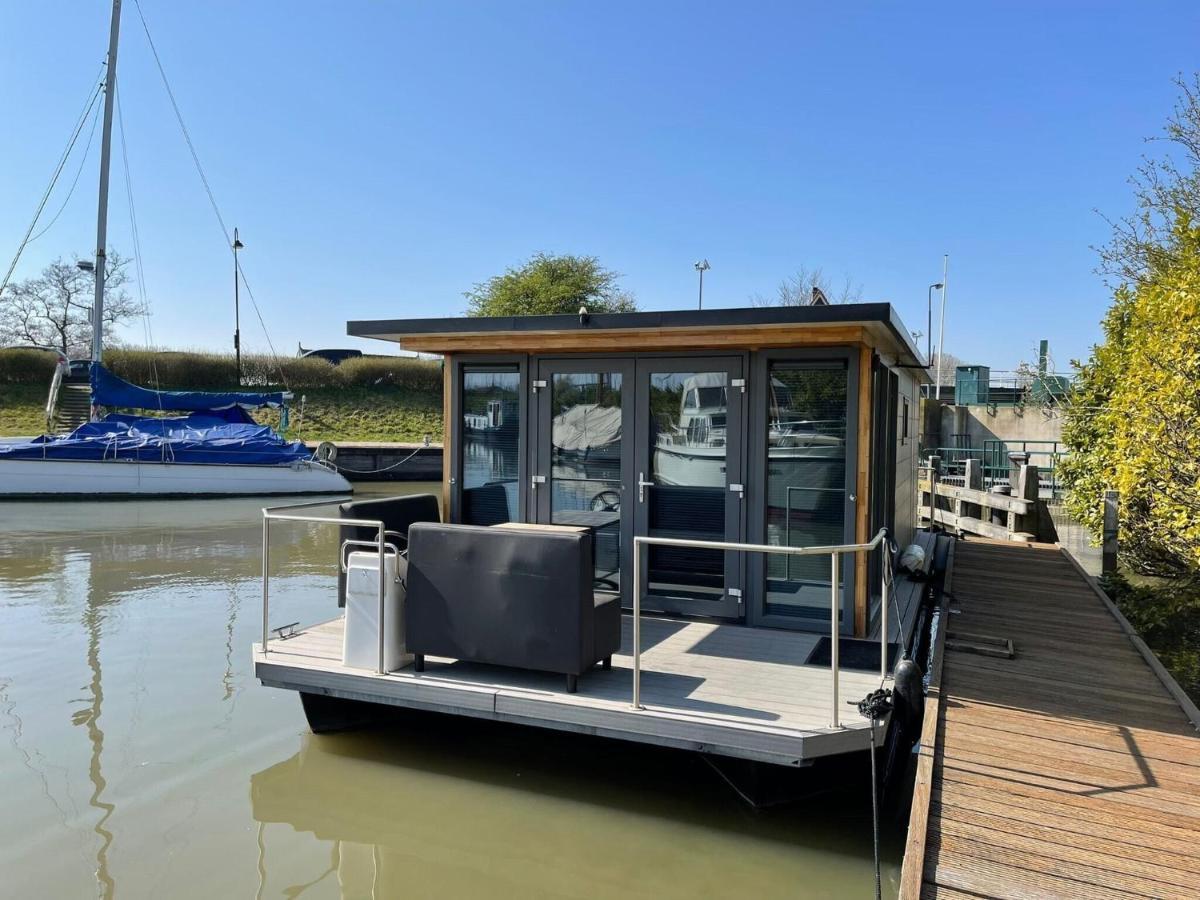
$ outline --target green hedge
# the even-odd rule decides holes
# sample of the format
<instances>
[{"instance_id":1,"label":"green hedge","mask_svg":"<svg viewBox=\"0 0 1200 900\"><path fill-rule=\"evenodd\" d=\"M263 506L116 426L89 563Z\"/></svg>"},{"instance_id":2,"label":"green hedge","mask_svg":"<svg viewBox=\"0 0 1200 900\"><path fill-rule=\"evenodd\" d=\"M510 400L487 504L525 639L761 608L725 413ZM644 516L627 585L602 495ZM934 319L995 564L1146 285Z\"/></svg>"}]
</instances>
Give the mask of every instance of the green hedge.
<instances>
[{"instance_id":1,"label":"green hedge","mask_svg":"<svg viewBox=\"0 0 1200 900\"><path fill-rule=\"evenodd\" d=\"M318 357L274 359L264 354L247 354L242 357L243 385L252 388L286 388L294 392L308 389L389 386L420 392L440 392L442 384L441 365L436 361L399 357L365 357L347 360L338 367ZM236 365L232 355L210 353L114 349L105 352L105 365L121 378L145 386L159 385L167 390L226 390L237 386Z\"/></svg>"},{"instance_id":2,"label":"green hedge","mask_svg":"<svg viewBox=\"0 0 1200 900\"><path fill-rule=\"evenodd\" d=\"M0 383L39 385L48 389L58 358L57 354L36 350L10 349L0 349Z\"/></svg>"}]
</instances>

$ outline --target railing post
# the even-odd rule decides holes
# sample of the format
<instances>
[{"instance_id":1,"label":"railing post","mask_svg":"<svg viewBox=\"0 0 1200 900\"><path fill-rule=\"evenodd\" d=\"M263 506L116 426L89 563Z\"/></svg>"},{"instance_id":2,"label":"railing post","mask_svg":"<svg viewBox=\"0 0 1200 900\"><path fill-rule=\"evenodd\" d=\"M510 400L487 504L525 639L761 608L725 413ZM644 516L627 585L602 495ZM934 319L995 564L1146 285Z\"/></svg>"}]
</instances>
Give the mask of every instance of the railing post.
<instances>
[{"instance_id":1,"label":"railing post","mask_svg":"<svg viewBox=\"0 0 1200 900\"><path fill-rule=\"evenodd\" d=\"M640 652L641 646L640 631L641 596L640 585L642 542L635 536L633 550L633 623L633 693L632 704L634 709L641 709L640 696L640 679L641 669Z\"/></svg>"},{"instance_id":2,"label":"railing post","mask_svg":"<svg viewBox=\"0 0 1200 900\"><path fill-rule=\"evenodd\" d=\"M386 674L385 663L385 597L386 593L385 536L384 524L380 521L377 534L378 552L378 663L377 674Z\"/></svg>"},{"instance_id":3,"label":"railing post","mask_svg":"<svg viewBox=\"0 0 1200 900\"><path fill-rule=\"evenodd\" d=\"M831 705L831 728L839 728L839 649L840 627L839 564L838 552L834 550L831 554L831 662L832 682Z\"/></svg>"},{"instance_id":4,"label":"railing post","mask_svg":"<svg viewBox=\"0 0 1200 900\"><path fill-rule=\"evenodd\" d=\"M1103 494L1102 566L1102 574L1112 574L1116 572L1117 567L1119 532L1119 492L1112 490L1105 490Z\"/></svg>"},{"instance_id":5,"label":"railing post","mask_svg":"<svg viewBox=\"0 0 1200 900\"><path fill-rule=\"evenodd\" d=\"M941 457L933 454L929 459L930 473L929 477L930 491L929 522L929 528L931 532L937 530L938 493L937 489L940 472Z\"/></svg>"},{"instance_id":6,"label":"railing post","mask_svg":"<svg viewBox=\"0 0 1200 900\"><path fill-rule=\"evenodd\" d=\"M268 515L264 513L263 521L262 550L262 578L263 582L262 591L263 604L262 625L262 652L264 656L268 653L269 617L269 549L270 519Z\"/></svg>"},{"instance_id":7,"label":"railing post","mask_svg":"<svg viewBox=\"0 0 1200 900\"><path fill-rule=\"evenodd\" d=\"M882 555L881 623L881 667L880 672L882 680L887 677L888 650L888 614L889 592L890 556L887 537L880 544Z\"/></svg>"}]
</instances>

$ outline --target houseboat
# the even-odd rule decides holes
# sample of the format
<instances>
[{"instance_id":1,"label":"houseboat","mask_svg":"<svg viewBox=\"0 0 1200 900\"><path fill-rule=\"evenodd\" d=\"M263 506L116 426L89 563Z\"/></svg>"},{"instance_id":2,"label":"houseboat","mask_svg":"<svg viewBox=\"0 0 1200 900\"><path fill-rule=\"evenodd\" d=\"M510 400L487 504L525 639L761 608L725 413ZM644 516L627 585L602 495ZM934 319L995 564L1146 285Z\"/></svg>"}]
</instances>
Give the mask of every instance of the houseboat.
<instances>
[{"instance_id":1,"label":"houseboat","mask_svg":"<svg viewBox=\"0 0 1200 900\"><path fill-rule=\"evenodd\" d=\"M300 508L265 510L263 639L254 649L256 676L266 685L298 691L315 732L348 725L380 703L583 732L789 766L863 749L884 736L888 718L860 715L853 703L892 681L897 660L912 651L928 575L910 578L896 571L895 549L932 538L914 530L917 398L929 375L907 331L888 303L529 317L351 321L347 333L443 356L445 385L444 472L439 496L346 503L331 517ZM343 538L341 587L329 587L329 620L275 630L289 617L270 608L270 533L297 520L340 527ZM366 660L348 638L357 617L379 641ZM480 430L502 407L516 418L504 435Z\"/></svg>"}]
</instances>

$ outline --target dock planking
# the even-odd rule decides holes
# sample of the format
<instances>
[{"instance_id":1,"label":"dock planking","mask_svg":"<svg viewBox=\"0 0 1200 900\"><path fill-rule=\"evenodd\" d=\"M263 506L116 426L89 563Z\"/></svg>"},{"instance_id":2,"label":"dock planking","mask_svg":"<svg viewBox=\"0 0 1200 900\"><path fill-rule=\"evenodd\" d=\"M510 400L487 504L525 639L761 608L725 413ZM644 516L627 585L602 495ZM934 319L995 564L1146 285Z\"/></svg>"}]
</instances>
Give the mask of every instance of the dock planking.
<instances>
[{"instance_id":1,"label":"dock planking","mask_svg":"<svg viewBox=\"0 0 1200 900\"><path fill-rule=\"evenodd\" d=\"M951 598L937 635L900 896L904 898L995 897L1195 897L1200 883L1200 746L1195 708L1169 689L1107 601L1057 547L971 540L957 542L946 594ZM1012 640L1016 652L1012 660L947 648L947 634L967 633Z\"/></svg>"},{"instance_id":2,"label":"dock planking","mask_svg":"<svg viewBox=\"0 0 1200 900\"><path fill-rule=\"evenodd\" d=\"M831 673L828 666L804 664L821 636L811 633L745 627L648 615L643 617L642 694L644 709L632 710L631 620L623 616L623 644L609 671L594 669L580 678L578 694L565 693L561 676L427 656L425 672L417 673L408 667L383 675L342 665L343 618L305 628L292 637L270 641L268 654L254 648L255 675L266 685L305 692L588 733L786 765L804 765L818 757L866 749L870 744L869 723L850 705L880 685L879 672L842 668L840 675L840 728L830 728ZM875 740L882 740L885 724L880 723Z\"/></svg>"}]
</instances>

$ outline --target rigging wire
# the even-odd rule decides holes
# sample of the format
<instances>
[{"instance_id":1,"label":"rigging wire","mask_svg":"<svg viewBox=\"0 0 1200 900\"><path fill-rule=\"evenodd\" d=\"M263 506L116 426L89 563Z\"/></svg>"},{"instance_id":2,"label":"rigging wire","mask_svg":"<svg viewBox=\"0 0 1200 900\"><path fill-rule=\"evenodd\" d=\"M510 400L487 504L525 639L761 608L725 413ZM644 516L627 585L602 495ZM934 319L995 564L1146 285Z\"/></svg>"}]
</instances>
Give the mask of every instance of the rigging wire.
<instances>
[{"instance_id":1,"label":"rigging wire","mask_svg":"<svg viewBox=\"0 0 1200 900\"><path fill-rule=\"evenodd\" d=\"M53 226L66 208L78 183L83 170L86 164L95 133L100 117L101 107L96 104L92 117L92 125L74 178L65 198L57 211L48 223L35 235L29 239L28 243L32 243L48 232Z\"/></svg>"},{"instance_id":2,"label":"rigging wire","mask_svg":"<svg viewBox=\"0 0 1200 900\"><path fill-rule=\"evenodd\" d=\"M145 283L143 260L129 163L119 87L114 88L114 95L120 139L127 204L129 213L135 270L137 279L140 310L142 314L143 330L147 349L153 351L153 341L148 294ZM150 373L156 390L162 390L154 354L152 351L149 355ZM159 413L163 412L159 396Z\"/></svg>"},{"instance_id":3,"label":"rigging wire","mask_svg":"<svg viewBox=\"0 0 1200 900\"><path fill-rule=\"evenodd\" d=\"M29 242L47 202L67 162L73 148L97 99L103 92L103 81L97 77L95 86L91 90L65 149L56 166L49 183L44 192L27 230L15 253L3 280L0 284L0 296L7 287L22 254ZM100 72L104 71L106 63L101 65Z\"/></svg>"},{"instance_id":4,"label":"rigging wire","mask_svg":"<svg viewBox=\"0 0 1200 900\"><path fill-rule=\"evenodd\" d=\"M215 216L225 239L225 246L232 252L232 239L203 168L168 79L152 37L139 0L133 0L156 65L180 129ZM236 273L245 289L268 344L272 359L278 369L285 388L288 388L286 374L281 364L263 317L240 263L235 254Z\"/></svg>"}]
</instances>

